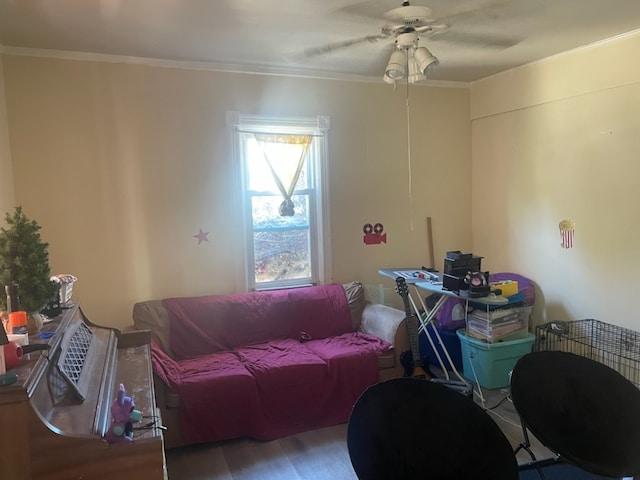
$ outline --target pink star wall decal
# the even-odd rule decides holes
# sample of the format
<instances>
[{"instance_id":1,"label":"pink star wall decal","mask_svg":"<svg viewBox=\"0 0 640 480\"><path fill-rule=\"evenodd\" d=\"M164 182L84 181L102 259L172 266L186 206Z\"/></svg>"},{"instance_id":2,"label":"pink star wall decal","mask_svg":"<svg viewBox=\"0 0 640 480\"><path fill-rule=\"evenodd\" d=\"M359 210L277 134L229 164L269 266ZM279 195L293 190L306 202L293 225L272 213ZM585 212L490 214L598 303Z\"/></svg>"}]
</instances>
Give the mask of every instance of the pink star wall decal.
<instances>
[{"instance_id":1,"label":"pink star wall decal","mask_svg":"<svg viewBox=\"0 0 640 480\"><path fill-rule=\"evenodd\" d=\"M210 241L208 239L209 232L205 232L201 229L199 229L199 233L192 236L198 240L198 244L199 246L202 242L206 242Z\"/></svg>"}]
</instances>

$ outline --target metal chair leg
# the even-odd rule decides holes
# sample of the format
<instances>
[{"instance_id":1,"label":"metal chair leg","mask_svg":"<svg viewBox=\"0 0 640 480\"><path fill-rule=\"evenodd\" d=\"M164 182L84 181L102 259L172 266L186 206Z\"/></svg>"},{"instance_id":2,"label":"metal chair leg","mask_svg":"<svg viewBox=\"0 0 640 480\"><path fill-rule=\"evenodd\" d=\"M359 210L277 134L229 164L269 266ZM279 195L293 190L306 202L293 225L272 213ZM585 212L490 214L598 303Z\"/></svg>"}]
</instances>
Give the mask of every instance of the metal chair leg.
<instances>
[{"instance_id":1,"label":"metal chair leg","mask_svg":"<svg viewBox=\"0 0 640 480\"><path fill-rule=\"evenodd\" d=\"M514 451L515 456L521 450L525 450L530 456L533 462L536 462L537 460L531 448L528 432L526 426L524 422L521 417L520 421L523 434L524 441L520 443ZM538 473L541 480L546 480L544 473L539 465L536 465L536 469Z\"/></svg>"}]
</instances>

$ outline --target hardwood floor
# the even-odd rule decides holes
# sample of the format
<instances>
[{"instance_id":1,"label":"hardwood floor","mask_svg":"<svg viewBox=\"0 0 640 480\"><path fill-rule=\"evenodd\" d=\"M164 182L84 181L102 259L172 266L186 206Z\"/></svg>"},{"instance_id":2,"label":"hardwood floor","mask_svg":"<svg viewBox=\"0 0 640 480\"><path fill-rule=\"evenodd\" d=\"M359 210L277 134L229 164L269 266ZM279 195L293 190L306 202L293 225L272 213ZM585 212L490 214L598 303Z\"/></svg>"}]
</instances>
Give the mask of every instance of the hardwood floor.
<instances>
[{"instance_id":1,"label":"hardwood floor","mask_svg":"<svg viewBox=\"0 0 640 480\"><path fill-rule=\"evenodd\" d=\"M358 480L351 466L346 444L346 425L338 425L332 427L316 430L269 442L260 442L249 440L237 440L206 445L200 445L171 450L167 451L167 464L170 480L350 480ZM524 439L516 411L507 398L497 408L487 411L502 429L514 448ZM506 397L507 392L500 390L483 390L485 408L493 407ZM533 451L538 459L550 458L554 455L545 448L534 438L530 436ZM525 451L520 451L517 457L519 463L528 463L531 459ZM480 404L480 399L476 395L475 400Z\"/></svg>"},{"instance_id":2,"label":"hardwood floor","mask_svg":"<svg viewBox=\"0 0 640 480\"><path fill-rule=\"evenodd\" d=\"M346 445L346 425L338 425L267 442L260 442L249 440L241 440L169 450L167 454L167 463L170 480L254 480L258 479L289 480L357 479L351 465Z\"/></svg>"}]
</instances>

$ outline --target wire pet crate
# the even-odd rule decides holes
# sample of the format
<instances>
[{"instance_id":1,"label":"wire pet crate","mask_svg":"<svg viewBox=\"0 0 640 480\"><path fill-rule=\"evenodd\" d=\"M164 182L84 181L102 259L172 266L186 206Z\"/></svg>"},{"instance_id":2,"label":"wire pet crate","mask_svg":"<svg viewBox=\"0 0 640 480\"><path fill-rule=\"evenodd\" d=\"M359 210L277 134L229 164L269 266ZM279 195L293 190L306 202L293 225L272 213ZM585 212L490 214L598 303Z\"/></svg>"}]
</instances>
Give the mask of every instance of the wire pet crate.
<instances>
[{"instance_id":1,"label":"wire pet crate","mask_svg":"<svg viewBox=\"0 0 640 480\"><path fill-rule=\"evenodd\" d=\"M572 321L553 321L536 327L533 351L565 351L589 358L599 362L617 371L633 383L636 387L640 388L640 333L629 329L609 324L593 319Z\"/></svg>"}]
</instances>

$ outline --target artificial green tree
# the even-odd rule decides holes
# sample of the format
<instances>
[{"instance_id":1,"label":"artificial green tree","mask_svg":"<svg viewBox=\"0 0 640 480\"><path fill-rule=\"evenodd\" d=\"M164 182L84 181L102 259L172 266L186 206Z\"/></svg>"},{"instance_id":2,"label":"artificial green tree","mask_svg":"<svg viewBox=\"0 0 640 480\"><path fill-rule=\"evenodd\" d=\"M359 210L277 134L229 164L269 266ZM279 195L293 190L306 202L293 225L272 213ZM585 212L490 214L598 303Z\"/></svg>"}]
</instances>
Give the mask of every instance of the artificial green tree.
<instances>
[{"instance_id":1,"label":"artificial green tree","mask_svg":"<svg viewBox=\"0 0 640 480\"><path fill-rule=\"evenodd\" d=\"M17 206L12 214L6 213L5 220L7 227L0 228L0 288L4 289L5 285L17 284L19 288L20 307L29 314L38 313L51 301L58 289L58 284L51 280L48 252L49 244L42 241L39 233L40 227L36 221L28 219L22 211L22 206ZM3 291L0 295L0 306L4 312L6 308L6 297Z\"/></svg>"}]
</instances>

